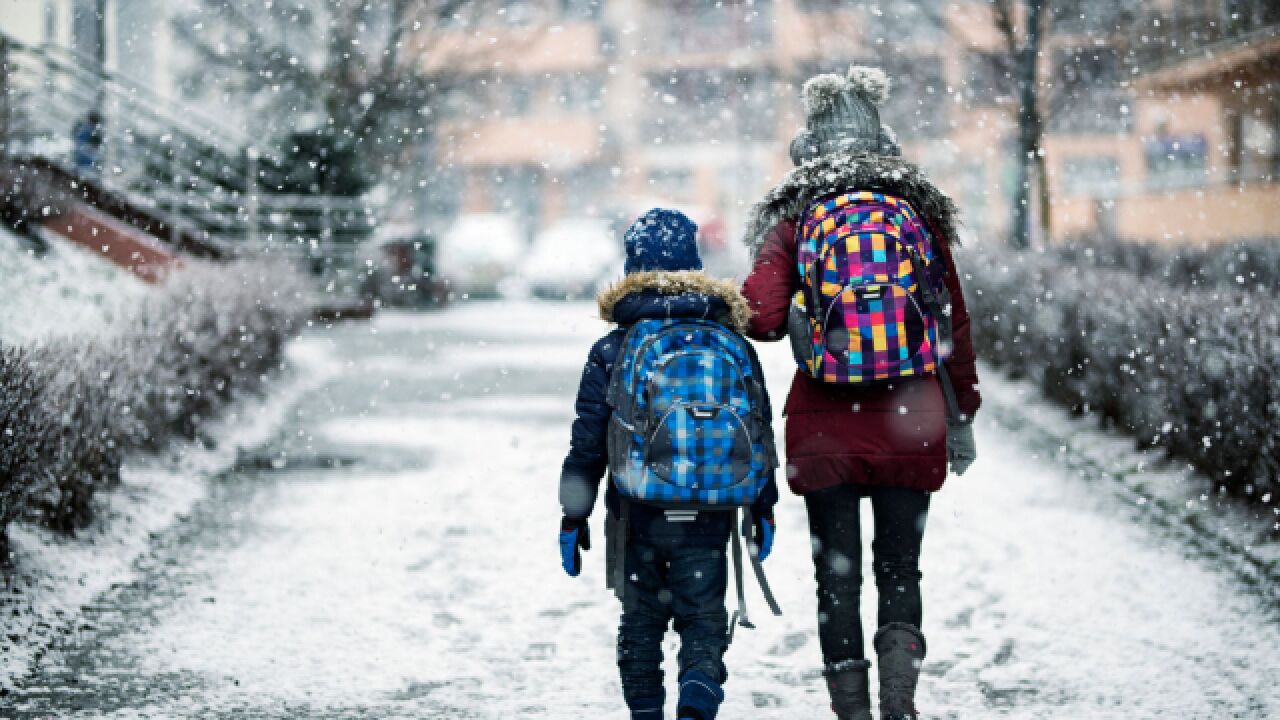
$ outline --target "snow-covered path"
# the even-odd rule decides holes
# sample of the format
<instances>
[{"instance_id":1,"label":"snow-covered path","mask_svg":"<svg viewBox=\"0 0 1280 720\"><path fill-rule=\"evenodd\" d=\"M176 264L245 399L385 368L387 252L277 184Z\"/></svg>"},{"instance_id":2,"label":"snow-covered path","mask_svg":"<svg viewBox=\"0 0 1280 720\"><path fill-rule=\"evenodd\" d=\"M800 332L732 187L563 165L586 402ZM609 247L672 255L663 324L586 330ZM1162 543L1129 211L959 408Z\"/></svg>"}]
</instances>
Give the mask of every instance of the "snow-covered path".
<instances>
[{"instance_id":1,"label":"snow-covered path","mask_svg":"<svg viewBox=\"0 0 1280 720\"><path fill-rule=\"evenodd\" d=\"M624 718L612 655L618 604L603 587L603 543L587 555L584 576L570 580L560 571L555 541L558 513L555 485L572 415L571 398L589 342L604 329L588 305L476 305L433 315L392 315L311 335L300 341L326 347L346 370L303 402L277 441L219 483L191 517L157 540L133 584L113 589L88 610L84 631L46 656L4 717L259 717ZM1016 430L995 425L989 412L979 425L980 462L934 498L923 560L929 650L919 703L929 718L1263 718L1280 716L1280 611L1149 523L1111 492L1044 461ZM731 674L722 718L828 718L815 631L813 584L803 504L787 493L779 508L779 547L766 566L787 615L770 619L753 587L750 599L759 629L739 632L727 659ZM791 366L784 347L764 352L776 397L783 397Z\"/></svg>"}]
</instances>

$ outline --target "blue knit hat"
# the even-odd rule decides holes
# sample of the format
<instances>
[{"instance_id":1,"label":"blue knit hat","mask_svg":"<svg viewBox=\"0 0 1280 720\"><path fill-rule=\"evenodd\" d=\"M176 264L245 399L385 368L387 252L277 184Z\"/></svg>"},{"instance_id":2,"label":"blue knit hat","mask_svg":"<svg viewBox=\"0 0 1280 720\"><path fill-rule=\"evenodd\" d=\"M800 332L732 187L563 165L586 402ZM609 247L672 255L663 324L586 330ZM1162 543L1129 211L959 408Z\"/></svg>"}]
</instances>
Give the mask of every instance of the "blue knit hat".
<instances>
[{"instance_id":1,"label":"blue knit hat","mask_svg":"<svg viewBox=\"0 0 1280 720\"><path fill-rule=\"evenodd\" d=\"M624 238L626 257L624 269L627 274L649 271L671 271L702 270L702 264L696 243L697 225L681 212L669 209L655 208L648 211L634 222L627 231Z\"/></svg>"}]
</instances>

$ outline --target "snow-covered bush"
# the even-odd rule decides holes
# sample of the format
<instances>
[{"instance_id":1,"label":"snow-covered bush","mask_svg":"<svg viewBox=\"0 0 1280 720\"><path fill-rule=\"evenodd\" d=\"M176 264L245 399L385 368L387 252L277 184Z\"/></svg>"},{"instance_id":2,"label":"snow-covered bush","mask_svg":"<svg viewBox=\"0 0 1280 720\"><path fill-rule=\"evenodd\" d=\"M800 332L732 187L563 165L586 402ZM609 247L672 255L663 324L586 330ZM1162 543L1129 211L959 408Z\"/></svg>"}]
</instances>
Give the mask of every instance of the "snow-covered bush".
<instances>
[{"instance_id":1,"label":"snow-covered bush","mask_svg":"<svg viewBox=\"0 0 1280 720\"><path fill-rule=\"evenodd\" d=\"M1206 473L1230 491L1257 498L1280 487L1280 392L1280 304L1269 291L1222 284L1197 287L1164 282L1159 277L1079 263L1061 253L996 253L981 248L964 251L961 266L974 269L967 279L967 296L979 357L1038 383L1047 396L1080 412L1091 412L1133 434L1141 444L1161 447Z\"/></svg>"},{"instance_id":2,"label":"snow-covered bush","mask_svg":"<svg viewBox=\"0 0 1280 720\"><path fill-rule=\"evenodd\" d=\"M1128 271L1181 286L1211 287L1222 286L1250 289L1280 289L1280 244L1274 240L1242 241L1206 246L1170 246L1105 239L1073 242L1053 249L1053 253L1072 264Z\"/></svg>"},{"instance_id":3,"label":"snow-covered bush","mask_svg":"<svg viewBox=\"0 0 1280 720\"><path fill-rule=\"evenodd\" d=\"M173 440L197 438L201 423L240 393L258 390L269 371L281 361L284 342L299 330L306 311L302 281L287 266L239 262L226 265L193 265L175 274L163 291L143 301L114 326L90 337L62 336L27 347L0 346L0 531L17 518L38 516L51 527L69 533L90 521L93 494L118 482L121 461L132 453L159 451Z\"/></svg>"},{"instance_id":4,"label":"snow-covered bush","mask_svg":"<svg viewBox=\"0 0 1280 720\"><path fill-rule=\"evenodd\" d=\"M54 471L46 461L57 451L51 440L56 430L56 419L49 392L50 380L49 373L39 365L29 350L12 346L0 346L0 529L22 515L54 488ZM0 532L0 549L5 538Z\"/></svg>"}]
</instances>

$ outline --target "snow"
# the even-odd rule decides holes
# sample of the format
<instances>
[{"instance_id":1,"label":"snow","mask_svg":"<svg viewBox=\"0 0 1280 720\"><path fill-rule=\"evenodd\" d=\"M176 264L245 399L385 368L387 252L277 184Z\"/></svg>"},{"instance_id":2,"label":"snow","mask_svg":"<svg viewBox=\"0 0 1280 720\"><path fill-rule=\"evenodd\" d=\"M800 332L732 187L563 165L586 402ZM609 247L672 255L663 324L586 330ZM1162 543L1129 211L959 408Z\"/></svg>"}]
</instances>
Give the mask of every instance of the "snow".
<instances>
[{"instance_id":1,"label":"snow","mask_svg":"<svg viewBox=\"0 0 1280 720\"><path fill-rule=\"evenodd\" d=\"M604 587L601 514L592 519L596 544L579 579L563 576L556 549L556 483L572 417L572 397L590 341L606 329L587 304L464 303L434 315L383 314L370 324L312 332L303 342L339 372L299 398L286 427L261 455L290 459L272 471L234 473L224 481L227 492L199 503L179 542L167 541L140 584L99 596L106 628L60 646L19 699L18 709L77 717L147 717L259 715L498 718L624 718L614 659L618 603ZM978 422L979 461L934 498L924 550L925 629L929 643L919 703L930 718L1066 718L1263 717L1280 712L1280 694L1271 680L1280 672L1280 630L1269 614L1274 606L1113 490L1057 459L1041 437L1007 422L1010 393L996 391ZM765 568L787 615L771 619L751 579L748 593L759 629L738 632L730 652L725 717L787 718L823 716L827 703L816 636L815 600L803 503L786 493L779 508L777 545ZM775 395L782 397L793 366L783 343L762 353ZM672 635L666 645L670 675L677 643ZM873 590L868 588L863 606L870 621Z\"/></svg>"},{"instance_id":2,"label":"snow","mask_svg":"<svg viewBox=\"0 0 1280 720\"><path fill-rule=\"evenodd\" d=\"M1181 531L1186 539L1222 561L1249 582L1258 582L1280 594L1280 536L1276 535L1280 513L1268 495L1259 502L1211 492L1214 481L1152 447L1135 451L1133 437L1101 429L1093 417L1074 417L1063 408L1043 398L1032 382L1010 380L992 368L984 368L983 394L1001 423L1019 428L1025 436L1046 447L1048 455L1068 466L1071 472L1091 479L1121 500L1144 508L1152 519Z\"/></svg>"},{"instance_id":3,"label":"snow","mask_svg":"<svg viewBox=\"0 0 1280 720\"><path fill-rule=\"evenodd\" d=\"M48 249L45 255L37 256L27 243L7 230L0 228L0 295L5 299L0 305L0 341L23 342L54 334L69 334L90 331L108 324L149 291L147 286L127 271L52 233L40 231Z\"/></svg>"},{"instance_id":4,"label":"snow","mask_svg":"<svg viewBox=\"0 0 1280 720\"><path fill-rule=\"evenodd\" d=\"M98 511L93 525L71 539L34 524L16 523L9 529L14 566L6 588L0 594L0 606L6 611L6 631L23 635L23 643L15 644L8 636L0 637L0 689L10 689L58 636L86 627L78 615L102 593L137 577L136 560L147 552L154 537L185 516L192 506L207 494L210 479L230 469L244 452L264 443L276 432L299 397L317 387L336 370L309 342L295 342L288 350L288 368L281 373L270 396L232 406L220 419L208 423L205 433L210 445L177 446L167 457L142 459L124 463L121 487L97 496Z\"/></svg>"}]
</instances>

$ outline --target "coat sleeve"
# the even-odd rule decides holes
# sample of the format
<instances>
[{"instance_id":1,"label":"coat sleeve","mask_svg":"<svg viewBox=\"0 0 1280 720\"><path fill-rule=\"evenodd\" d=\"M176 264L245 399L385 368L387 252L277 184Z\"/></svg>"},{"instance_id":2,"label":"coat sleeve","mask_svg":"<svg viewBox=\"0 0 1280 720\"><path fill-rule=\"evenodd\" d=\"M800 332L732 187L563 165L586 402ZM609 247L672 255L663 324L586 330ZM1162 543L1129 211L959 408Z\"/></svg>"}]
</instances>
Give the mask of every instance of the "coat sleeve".
<instances>
[{"instance_id":1,"label":"coat sleeve","mask_svg":"<svg viewBox=\"0 0 1280 720\"><path fill-rule=\"evenodd\" d=\"M791 300L799 283L798 273L795 267L795 223L785 220L776 225L768 234L748 276L744 283L742 291L753 312L747 333L749 337L761 341L775 341L785 336L787 316Z\"/></svg>"},{"instance_id":2,"label":"coat sleeve","mask_svg":"<svg viewBox=\"0 0 1280 720\"><path fill-rule=\"evenodd\" d=\"M611 411L606 401L606 391L621 335L616 331L604 337L593 346L584 368L575 403L576 416L571 429L570 449L563 463L560 481L559 494L563 515L572 518L587 518L595 505L600 482L606 472L608 463L607 432Z\"/></svg>"},{"instance_id":3,"label":"coat sleeve","mask_svg":"<svg viewBox=\"0 0 1280 720\"><path fill-rule=\"evenodd\" d=\"M949 238L945 238L937 244L946 266L945 283L951 297L952 340L953 344L952 353L946 365L954 386L960 411L970 420L975 416L981 404L975 354L970 329L970 319L959 276L951 250Z\"/></svg>"},{"instance_id":4,"label":"coat sleeve","mask_svg":"<svg viewBox=\"0 0 1280 720\"><path fill-rule=\"evenodd\" d=\"M760 384L763 405L762 414L768 424L765 429L765 440L768 457L770 479L750 508L754 517L768 517L773 515L773 509L779 499L779 493L776 481L777 470L779 465L775 434L773 430L773 413L772 404L764 378L763 369L755 349L748 343L747 345L754 371L761 380Z\"/></svg>"}]
</instances>

